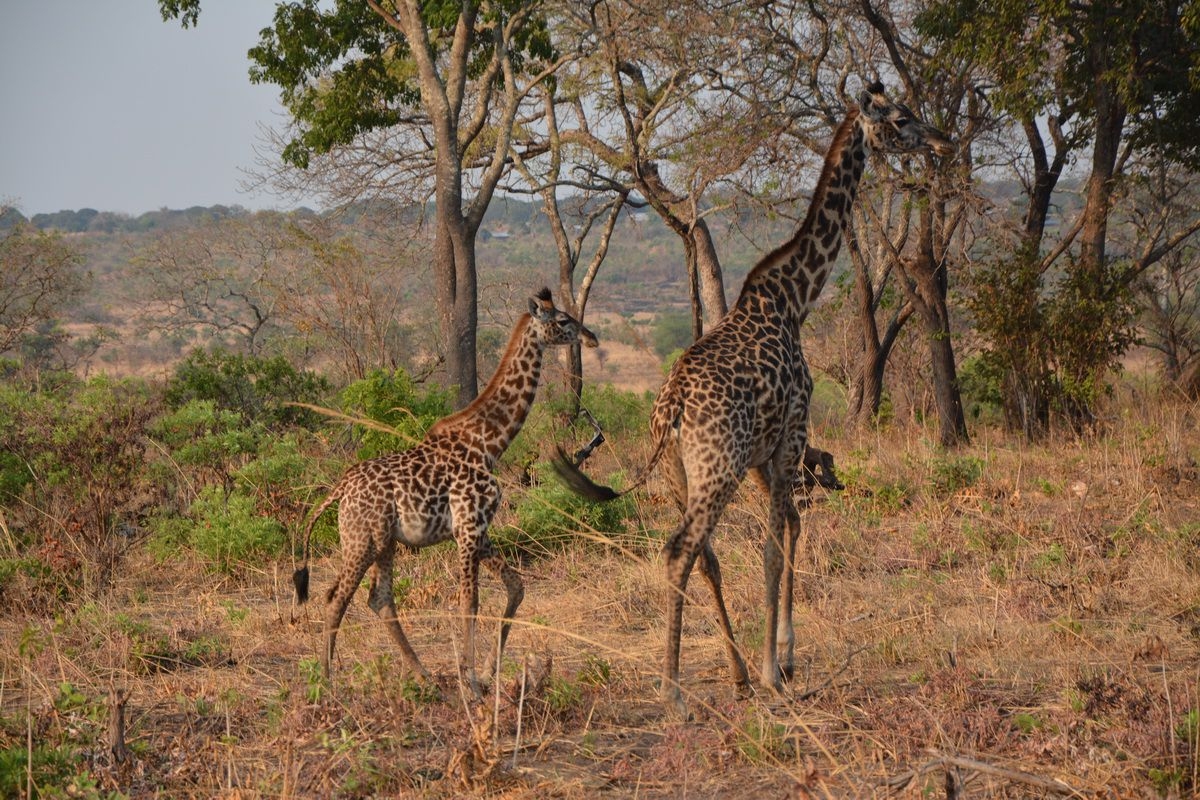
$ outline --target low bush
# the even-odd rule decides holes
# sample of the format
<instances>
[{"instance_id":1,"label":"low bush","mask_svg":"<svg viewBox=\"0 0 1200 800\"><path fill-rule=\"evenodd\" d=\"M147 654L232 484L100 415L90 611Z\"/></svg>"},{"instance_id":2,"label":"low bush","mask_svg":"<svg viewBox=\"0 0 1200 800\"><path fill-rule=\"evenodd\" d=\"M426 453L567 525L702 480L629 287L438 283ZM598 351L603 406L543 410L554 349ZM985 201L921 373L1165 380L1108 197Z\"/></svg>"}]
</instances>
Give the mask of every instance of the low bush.
<instances>
[{"instance_id":1,"label":"low bush","mask_svg":"<svg viewBox=\"0 0 1200 800\"><path fill-rule=\"evenodd\" d=\"M330 392L330 385L326 379L312 372L298 370L283 356L264 358L231 353L217 349L211 351L195 350L175 370L164 392L164 398L169 407L178 409L194 401L211 401L218 409L235 412L246 420L272 427L299 425L312 428L320 424L321 415L289 403L317 404Z\"/></svg>"},{"instance_id":2,"label":"low bush","mask_svg":"<svg viewBox=\"0 0 1200 800\"><path fill-rule=\"evenodd\" d=\"M405 450L421 440L425 433L436 421L450 413L452 409L451 392L438 388L421 389L403 369L393 371L375 370L366 377L351 384L342 391L340 397L342 411L348 415L366 418L382 424L382 427L363 427L355 435L357 443L357 458L366 459L393 452Z\"/></svg>"},{"instance_id":3,"label":"low bush","mask_svg":"<svg viewBox=\"0 0 1200 800\"><path fill-rule=\"evenodd\" d=\"M491 537L494 543L504 551L525 556L542 556L562 550L573 542L610 540L620 544L626 531L626 521L636 516L636 507L631 497L625 497L606 503L595 503L578 496L553 477L548 466L543 464L535 469L536 484L521 497L516 506L514 524L493 530Z\"/></svg>"}]
</instances>

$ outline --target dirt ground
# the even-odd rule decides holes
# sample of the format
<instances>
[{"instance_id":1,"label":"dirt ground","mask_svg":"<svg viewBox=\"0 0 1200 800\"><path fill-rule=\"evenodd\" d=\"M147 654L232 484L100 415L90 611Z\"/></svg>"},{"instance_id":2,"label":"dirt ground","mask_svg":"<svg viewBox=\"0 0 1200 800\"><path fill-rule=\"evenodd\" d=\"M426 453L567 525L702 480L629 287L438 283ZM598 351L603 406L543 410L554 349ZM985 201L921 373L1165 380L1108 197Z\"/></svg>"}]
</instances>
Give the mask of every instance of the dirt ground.
<instances>
[{"instance_id":1,"label":"dirt ground","mask_svg":"<svg viewBox=\"0 0 1200 800\"><path fill-rule=\"evenodd\" d=\"M476 703L458 682L455 553L451 544L399 559L402 622L436 683L413 681L359 591L339 638L332 688L320 681L317 661L323 593L336 574L337 556L312 564L314 603L298 609L291 601L290 562L249 568L233 576L214 573L187 554L160 563L135 545L106 594L86 604L7 613L0 622L0 746L70 754L87 768L39 787L42 797L390 797L425 798L1188 797L1200 789L1200 448L1195 407L1169 404L1127 413L1096 438L1025 445L983 428L961 452L941 452L924 430L900 427L857 434L818 429L815 437L836 456L847 490L818 494L805 515L795 608L797 673L784 695L734 696L705 581L692 580L685 615L682 682L693 720L668 719L657 699L664 640L663 583L656 549L677 521L656 480L638 498L639 525L651 533L627 547L603 546L583 535L565 550L521 563L528 590L494 687ZM756 675L763 630L761 571L762 499L746 488L727 512L715 539L739 646ZM642 463L645 442L617 443L588 464L598 477ZM480 598L485 615L499 612L504 592L486 577Z\"/></svg>"}]
</instances>

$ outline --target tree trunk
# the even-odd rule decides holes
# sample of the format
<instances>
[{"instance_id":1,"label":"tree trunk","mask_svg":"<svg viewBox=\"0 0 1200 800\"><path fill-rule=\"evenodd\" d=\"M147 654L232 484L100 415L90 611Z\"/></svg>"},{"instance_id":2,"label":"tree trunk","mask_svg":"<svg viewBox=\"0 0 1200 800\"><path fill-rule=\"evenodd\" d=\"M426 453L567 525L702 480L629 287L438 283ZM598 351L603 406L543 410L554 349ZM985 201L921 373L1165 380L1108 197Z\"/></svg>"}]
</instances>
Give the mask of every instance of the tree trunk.
<instances>
[{"instance_id":1,"label":"tree trunk","mask_svg":"<svg viewBox=\"0 0 1200 800\"><path fill-rule=\"evenodd\" d=\"M455 408L463 408L473 400L478 390L476 353L477 313L477 287L474 238L461 219L445 214L439 204L436 212L438 216L437 233L434 245L436 297L441 335L446 347L446 359L449 384L455 388Z\"/></svg>"},{"instance_id":2,"label":"tree trunk","mask_svg":"<svg viewBox=\"0 0 1200 800\"><path fill-rule=\"evenodd\" d=\"M727 314L728 308L723 283L723 275L720 263L710 231L704 219L699 219L692 228L690 234L699 282L699 297L703 310L704 329L710 330Z\"/></svg>"},{"instance_id":3,"label":"tree trunk","mask_svg":"<svg viewBox=\"0 0 1200 800\"><path fill-rule=\"evenodd\" d=\"M954 354L947 320L940 311L936 316L936 325L928 319L931 363L934 379L934 389L940 424L940 443L947 448L969 443L969 441L957 378Z\"/></svg>"},{"instance_id":4,"label":"tree trunk","mask_svg":"<svg viewBox=\"0 0 1200 800\"><path fill-rule=\"evenodd\" d=\"M875 293L870 274L862 258L852 232L848 231L848 248L855 272L854 300L859 325L861 352L850 383L848 399L848 415L857 427L863 427L877 416L882 399L883 383L883 373L886 360L880 345L877 321L875 315Z\"/></svg>"},{"instance_id":5,"label":"tree trunk","mask_svg":"<svg viewBox=\"0 0 1200 800\"><path fill-rule=\"evenodd\" d=\"M1107 44L1103 42L1092 46L1092 66L1097 70L1094 87L1095 113L1095 137L1091 163L1091 170L1085 192L1085 202L1080 238L1080 267L1087 273L1099 276L1105 267L1106 238L1113 179L1126 113L1109 76L1103 71L1108 65Z\"/></svg>"},{"instance_id":6,"label":"tree trunk","mask_svg":"<svg viewBox=\"0 0 1200 800\"><path fill-rule=\"evenodd\" d=\"M919 214L918 240L920 244L916 257L902 267L916 290L909 295L924 322L929 341L935 400L939 414L940 443L947 448L969 443L955 364L948 312L948 274L945 264L935 255L934 242L935 215L931 202Z\"/></svg>"},{"instance_id":7,"label":"tree trunk","mask_svg":"<svg viewBox=\"0 0 1200 800\"><path fill-rule=\"evenodd\" d=\"M691 216L694 210L662 181L655 164L649 162L641 164L635 185L663 220L683 241L690 288L690 301L692 308L693 335L697 338L723 318L728 310L724 292L722 271L709 228L703 219ZM685 214L676 213L682 209Z\"/></svg>"}]
</instances>

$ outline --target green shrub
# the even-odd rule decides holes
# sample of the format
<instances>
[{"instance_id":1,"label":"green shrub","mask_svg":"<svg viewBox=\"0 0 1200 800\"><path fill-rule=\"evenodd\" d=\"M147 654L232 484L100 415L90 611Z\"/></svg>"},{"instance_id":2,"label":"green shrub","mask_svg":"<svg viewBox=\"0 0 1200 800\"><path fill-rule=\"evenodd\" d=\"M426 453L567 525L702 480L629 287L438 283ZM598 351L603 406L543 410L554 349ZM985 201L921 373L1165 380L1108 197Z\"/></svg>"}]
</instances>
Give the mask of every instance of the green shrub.
<instances>
[{"instance_id":1,"label":"green shrub","mask_svg":"<svg viewBox=\"0 0 1200 800\"><path fill-rule=\"evenodd\" d=\"M220 349L209 351L195 350L177 367L166 388L164 398L170 407L178 409L194 401L211 401L221 410L235 412L248 421L261 423L270 427L297 425L313 428L321 422L321 416L309 410L289 405L294 402L316 404L331 390L328 381L315 373L298 370L282 356L264 358L230 353Z\"/></svg>"},{"instance_id":2,"label":"green shrub","mask_svg":"<svg viewBox=\"0 0 1200 800\"><path fill-rule=\"evenodd\" d=\"M606 503L594 503L576 495L551 476L548 465L542 464L536 470L539 482L522 496L516 505L516 521L514 525L494 530L491 535L493 542L503 550L536 556L562 550L573 541L591 541L598 535L612 535L617 539L626 529L625 521L636 515L636 506L631 498L625 497Z\"/></svg>"},{"instance_id":3,"label":"green shrub","mask_svg":"<svg viewBox=\"0 0 1200 800\"><path fill-rule=\"evenodd\" d=\"M324 498L324 488L336 482L344 465L339 461L320 458L305 451L302 441L309 435L300 430L285 435L264 439L255 456L233 473L234 484L237 489L252 496L260 513L280 521L292 529L301 528L312 506ZM320 542L328 539L328 535L320 534L313 539Z\"/></svg>"},{"instance_id":4,"label":"green shrub","mask_svg":"<svg viewBox=\"0 0 1200 800\"><path fill-rule=\"evenodd\" d=\"M187 534L187 542L222 571L230 571L241 563L252 563L281 554L288 542L283 527L278 521L258 514L253 497L235 492L227 495L222 488L214 486L202 490L191 507L189 514L193 524Z\"/></svg>"},{"instance_id":5,"label":"green shrub","mask_svg":"<svg viewBox=\"0 0 1200 800\"><path fill-rule=\"evenodd\" d=\"M972 456L934 460L933 469L932 484L937 493L942 496L948 496L960 490L973 486L982 475L984 463L982 459Z\"/></svg>"},{"instance_id":6,"label":"green shrub","mask_svg":"<svg viewBox=\"0 0 1200 800\"><path fill-rule=\"evenodd\" d=\"M1003 417L1003 405L1002 374L995 359L974 356L964 360L958 371L958 378L965 412L973 419L984 421L1000 421Z\"/></svg>"},{"instance_id":7,"label":"green shrub","mask_svg":"<svg viewBox=\"0 0 1200 800\"><path fill-rule=\"evenodd\" d=\"M577 416L570 422L570 433L560 430L561 421L569 411L571 398L564 392L550 392L546 402L535 405L522 430L502 458L502 464L516 465L529 474L538 460L553 455L552 443L561 443L565 451L590 441L596 431L584 415ZM645 430L653 397L649 392L637 393L614 388L611 384L597 385L586 384L583 389L581 407L589 412L601 427L610 447L616 438L626 435L642 435Z\"/></svg>"},{"instance_id":8,"label":"green shrub","mask_svg":"<svg viewBox=\"0 0 1200 800\"><path fill-rule=\"evenodd\" d=\"M205 485L216 479L225 484L234 470L257 449L266 432L261 426L247 425L239 412L220 408L214 400L191 400L175 410L156 419L148 427L147 433L166 447L174 464L192 469L190 480Z\"/></svg>"},{"instance_id":9,"label":"green shrub","mask_svg":"<svg viewBox=\"0 0 1200 800\"><path fill-rule=\"evenodd\" d=\"M47 548L66 555L55 568L80 570L71 580L74 587L92 588L89 578L98 577L102 583L128 540L116 535L122 523L118 513L126 513L144 491L150 493L156 488L145 483L143 469L146 460L145 425L157 411L157 401L145 383L135 380L116 380L101 376L85 382L69 379L28 390L10 385L0 386L0 472L7 527L25 548Z\"/></svg>"},{"instance_id":10,"label":"green shrub","mask_svg":"<svg viewBox=\"0 0 1200 800\"><path fill-rule=\"evenodd\" d=\"M357 435L358 445L357 458L366 459L389 453L406 450L421 440L425 433L436 421L450 413L452 409L451 392L437 388L421 389L403 369L392 371L376 370L342 390L340 398L343 412L349 415L364 417L393 429L395 433L373 427L364 427Z\"/></svg>"},{"instance_id":11,"label":"green shrub","mask_svg":"<svg viewBox=\"0 0 1200 800\"><path fill-rule=\"evenodd\" d=\"M658 313L655 319L651 333L651 338L654 350L659 356L664 358L673 351L683 349L690 345L693 340L692 322L689 313L674 311Z\"/></svg>"}]
</instances>

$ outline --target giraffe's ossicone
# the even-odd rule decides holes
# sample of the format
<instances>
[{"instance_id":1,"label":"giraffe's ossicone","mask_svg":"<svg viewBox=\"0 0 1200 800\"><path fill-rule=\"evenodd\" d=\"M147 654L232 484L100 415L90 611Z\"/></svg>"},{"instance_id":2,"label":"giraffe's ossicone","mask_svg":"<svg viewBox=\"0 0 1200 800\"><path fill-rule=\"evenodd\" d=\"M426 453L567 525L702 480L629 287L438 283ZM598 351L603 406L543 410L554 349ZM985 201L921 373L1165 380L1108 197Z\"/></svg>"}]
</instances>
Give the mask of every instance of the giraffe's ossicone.
<instances>
[{"instance_id":1,"label":"giraffe's ossicone","mask_svg":"<svg viewBox=\"0 0 1200 800\"><path fill-rule=\"evenodd\" d=\"M489 383L468 407L433 424L421 442L408 450L363 461L351 466L311 515L306 529L304 564L293 576L298 601L307 600L309 547L314 522L332 503L337 502L342 565L327 595L321 661L326 679L330 674L336 636L347 607L366 572L371 571L368 606L380 616L401 651L406 665L428 680L429 674L416 656L399 623L393 595L393 563L397 545L417 549L452 539L458 544L461 573L459 594L462 634L460 667L477 696L480 690L475 671L475 631L478 608L478 575L481 564L499 577L506 589L507 602L501 621L498 650L502 652L512 618L525 593L521 577L494 547L486 534L501 497L501 487L491 471L523 425L537 392L545 348L580 343L592 348L598 345L595 335L569 314L554 307L549 289L543 289L529 300L529 309L516 322L500 364Z\"/></svg>"},{"instance_id":2,"label":"giraffe's ossicone","mask_svg":"<svg viewBox=\"0 0 1200 800\"><path fill-rule=\"evenodd\" d=\"M793 554L800 531L800 518L792 493L805 456L812 380L799 343L802 323L815 304L834 264L869 151L931 150L944 156L956 149L946 135L915 117L909 109L888 99L881 84L871 84L859 97L835 132L803 223L788 241L761 259L748 275L734 307L715 327L686 349L671 369L651 411L650 434L655 447L650 461L630 490L642 484L657 465L662 464L683 520L664 547L667 588L668 626L661 690L668 709L684 718L687 712L679 681L680 632L687 580L697 560L713 592L717 616L725 638L732 676L741 694L751 691L746 666L734 643L731 624L723 601L719 563L709 540L724 509L748 472L770 495L770 515L764 545L765 605L766 622L761 669L762 684L779 691L794 667L794 632L792 622ZM554 465L567 484L580 493L597 500L613 499L618 493L593 483L569 459L561 456Z\"/></svg>"}]
</instances>

